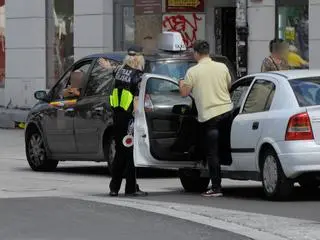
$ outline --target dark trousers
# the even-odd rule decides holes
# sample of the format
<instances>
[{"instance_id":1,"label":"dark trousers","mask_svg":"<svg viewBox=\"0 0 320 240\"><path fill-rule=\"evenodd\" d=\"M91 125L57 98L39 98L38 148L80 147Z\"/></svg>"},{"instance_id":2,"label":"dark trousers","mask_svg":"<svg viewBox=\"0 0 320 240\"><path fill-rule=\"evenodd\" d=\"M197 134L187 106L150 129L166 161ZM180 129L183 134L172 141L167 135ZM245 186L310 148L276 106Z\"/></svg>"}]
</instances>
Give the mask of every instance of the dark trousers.
<instances>
[{"instance_id":1,"label":"dark trousers","mask_svg":"<svg viewBox=\"0 0 320 240\"><path fill-rule=\"evenodd\" d=\"M205 160L208 164L209 172L212 184L212 189L221 189L221 174L220 155L219 151L221 147L220 141L222 141L226 136L221 135L227 133L223 130L229 125L230 112L227 113L220 115L209 120L207 122L201 123L201 132L203 144L205 148L204 150L205 156Z\"/></svg>"},{"instance_id":2,"label":"dark trousers","mask_svg":"<svg viewBox=\"0 0 320 240\"><path fill-rule=\"evenodd\" d=\"M125 147L123 144L123 139L127 134L129 121L130 122L133 118L132 114L129 113L122 110L118 110L116 109L114 113L114 129L116 145L116 153L114 161L112 167L112 178L110 184L110 190L112 191L119 192L121 186L123 175L126 179L126 183L125 192L129 194L137 191L138 187L136 183L136 172L134 164L133 153L133 147Z\"/></svg>"}]
</instances>

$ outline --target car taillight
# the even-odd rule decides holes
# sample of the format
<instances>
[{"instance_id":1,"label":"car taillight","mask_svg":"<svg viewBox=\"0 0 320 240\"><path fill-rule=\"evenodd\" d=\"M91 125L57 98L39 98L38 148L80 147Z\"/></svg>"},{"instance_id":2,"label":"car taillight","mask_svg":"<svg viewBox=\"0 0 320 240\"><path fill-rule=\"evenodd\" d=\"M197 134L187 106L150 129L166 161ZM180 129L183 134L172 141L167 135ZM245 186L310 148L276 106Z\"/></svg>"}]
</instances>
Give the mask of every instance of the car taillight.
<instances>
[{"instance_id":1,"label":"car taillight","mask_svg":"<svg viewBox=\"0 0 320 240\"><path fill-rule=\"evenodd\" d=\"M300 113L293 116L289 119L289 122L287 128L285 139L286 141L303 140L310 140L314 139L310 119L308 113L304 112L305 113Z\"/></svg>"},{"instance_id":2,"label":"car taillight","mask_svg":"<svg viewBox=\"0 0 320 240\"><path fill-rule=\"evenodd\" d=\"M153 110L153 103L152 103L150 95L146 94L145 97L144 102L144 106L145 112L152 112Z\"/></svg>"}]
</instances>

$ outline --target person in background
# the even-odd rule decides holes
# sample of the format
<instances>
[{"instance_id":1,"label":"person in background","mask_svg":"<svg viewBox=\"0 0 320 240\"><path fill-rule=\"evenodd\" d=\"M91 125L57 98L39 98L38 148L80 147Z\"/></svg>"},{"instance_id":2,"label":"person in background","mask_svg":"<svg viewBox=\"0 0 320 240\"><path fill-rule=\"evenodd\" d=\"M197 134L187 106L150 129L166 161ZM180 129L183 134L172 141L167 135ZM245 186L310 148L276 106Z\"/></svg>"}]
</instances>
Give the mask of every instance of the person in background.
<instances>
[{"instance_id":1,"label":"person in background","mask_svg":"<svg viewBox=\"0 0 320 240\"><path fill-rule=\"evenodd\" d=\"M309 67L309 63L302 58L298 53L298 49L293 45L291 45L289 46L288 61L289 67L292 69L304 69Z\"/></svg>"},{"instance_id":2,"label":"person in background","mask_svg":"<svg viewBox=\"0 0 320 240\"><path fill-rule=\"evenodd\" d=\"M128 49L128 54L125 58L122 65L119 65L114 71L115 81L115 85L110 98L110 104L114 112L114 129L116 145L116 153L111 172L112 178L109 187L110 187L110 191L109 195L113 197L117 196L120 189L123 176L125 172L126 180L125 194L128 196L146 196L147 194L139 189L139 187L136 182L136 174L133 156L133 146L126 146L125 141L126 137L131 134L132 126L133 126L134 114L137 108L140 84L144 69L145 63L144 57L141 55L142 50L140 47L136 46ZM100 59L99 61L100 65L105 65L106 68L110 68L110 64Z\"/></svg>"},{"instance_id":3,"label":"person in background","mask_svg":"<svg viewBox=\"0 0 320 240\"><path fill-rule=\"evenodd\" d=\"M191 91L195 102L198 113L198 121L200 122L203 142L205 145L205 159L208 164L212 185L211 189L202 194L206 197L218 197L222 196L221 185L221 171L219 155L219 143L225 135L220 131L225 128L226 124L229 124L229 119L231 115L231 111L233 106L229 91L231 87L231 77L228 69L225 64L213 61L209 56L210 48L209 43L205 41L199 40L194 43L194 57L198 64L188 69L184 80L179 81L181 95L185 97L190 95Z\"/></svg>"},{"instance_id":4,"label":"person in background","mask_svg":"<svg viewBox=\"0 0 320 240\"><path fill-rule=\"evenodd\" d=\"M288 46L286 42L281 39L274 39L270 41L269 46L270 55L263 60L261 68L261 72L278 71L284 70L288 70L289 66L287 62Z\"/></svg>"}]
</instances>

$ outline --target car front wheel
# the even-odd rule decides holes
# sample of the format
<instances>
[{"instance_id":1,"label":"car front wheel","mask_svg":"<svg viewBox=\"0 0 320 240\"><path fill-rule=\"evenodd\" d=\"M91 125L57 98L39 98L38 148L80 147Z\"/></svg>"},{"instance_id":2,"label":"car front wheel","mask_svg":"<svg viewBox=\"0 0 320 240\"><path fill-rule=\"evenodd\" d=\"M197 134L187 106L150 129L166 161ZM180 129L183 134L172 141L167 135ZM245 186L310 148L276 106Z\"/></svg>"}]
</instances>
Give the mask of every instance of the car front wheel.
<instances>
[{"instance_id":1,"label":"car front wheel","mask_svg":"<svg viewBox=\"0 0 320 240\"><path fill-rule=\"evenodd\" d=\"M289 197L291 194L294 186L292 181L287 178L284 173L280 163L277 155L273 149L266 149L263 154L263 162L261 172L264 191L267 198L273 200L283 200Z\"/></svg>"},{"instance_id":2,"label":"car front wheel","mask_svg":"<svg viewBox=\"0 0 320 240\"><path fill-rule=\"evenodd\" d=\"M26 137L26 154L28 163L32 170L37 171L51 171L55 170L58 164L58 161L48 159L42 136L37 130L31 130Z\"/></svg>"},{"instance_id":3,"label":"car front wheel","mask_svg":"<svg viewBox=\"0 0 320 240\"><path fill-rule=\"evenodd\" d=\"M200 171L196 170L192 170L180 169L178 173L179 175L180 180L183 187L186 192L203 192L207 190L210 180L209 178L204 178L200 176Z\"/></svg>"}]
</instances>

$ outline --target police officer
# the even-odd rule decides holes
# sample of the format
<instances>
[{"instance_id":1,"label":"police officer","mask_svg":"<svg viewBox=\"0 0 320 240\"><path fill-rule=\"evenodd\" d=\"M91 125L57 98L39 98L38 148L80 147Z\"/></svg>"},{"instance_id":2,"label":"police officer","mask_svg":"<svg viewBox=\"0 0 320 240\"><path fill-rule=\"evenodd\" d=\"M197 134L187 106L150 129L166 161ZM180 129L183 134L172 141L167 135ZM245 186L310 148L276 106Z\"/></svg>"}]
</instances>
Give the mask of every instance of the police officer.
<instances>
[{"instance_id":1,"label":"police officer","mask_svg":"<svg viewBox=\"0 0 320 240\"><path fill-rule=\"evenodd\" d=\"M110 97L110 104L114 111L114 129L116 145L116 153L112 168L112 179L110 183L110 196L117 196L120 189L123 175L125 174L126 180L125 194L131 196L144 196L148 194L140 190L136 182L136 174L133 157L133 126L134 114L137 104L140 83L144 68L144 58L141 53L143 48L136 46L134 46L128 49L128 53L124 60L122 65L119 66L114 70L115 84L112 94Z\"/></svg>"}]
</instances>

